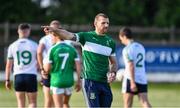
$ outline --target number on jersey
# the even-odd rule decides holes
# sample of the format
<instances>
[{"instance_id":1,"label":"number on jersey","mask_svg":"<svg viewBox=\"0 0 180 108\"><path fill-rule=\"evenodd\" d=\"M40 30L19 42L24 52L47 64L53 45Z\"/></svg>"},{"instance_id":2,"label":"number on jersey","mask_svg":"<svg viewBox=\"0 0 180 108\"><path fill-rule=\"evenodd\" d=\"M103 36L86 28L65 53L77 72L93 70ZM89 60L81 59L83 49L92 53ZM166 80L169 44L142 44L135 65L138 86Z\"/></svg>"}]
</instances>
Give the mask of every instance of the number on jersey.
<instances>
[{"instance_id":1,"label":"number on jersey","mask_svg":"<svg viewBox=\"0 0 180 108\"><path fill-rule=\"evenodd\" d=\"M27 65L31 63L32 57L32 56L31 52L30 52L26 50L27 51L20 52L18 51L16 52L17 56L18 64L19 66L22 62L23 65Z\"/></svg>"},{"instance_id":2,"label":"number on jersey","mask_svg":"<svg viewBox=\"0 0 180 108\"><path fill-rule=\"evenodd\" d=\"M63 59L61 66L61 69L64 69L65 67L65 65L69 56L69 53L63 53L59 54L59 57L62 57Z\"/></svg>"},{"instance_id":3,"label":"number on jersey","mask_svg":"<svg viewBox=\"0 0 180 108\"><path fill-rule=\"evenodd\" d=\"M142 53L138 53L137 58L138 59L136 65L136 67L143 67L143 63L142 62L143 58L143 54Z\"/></svg>"}]
</instances>

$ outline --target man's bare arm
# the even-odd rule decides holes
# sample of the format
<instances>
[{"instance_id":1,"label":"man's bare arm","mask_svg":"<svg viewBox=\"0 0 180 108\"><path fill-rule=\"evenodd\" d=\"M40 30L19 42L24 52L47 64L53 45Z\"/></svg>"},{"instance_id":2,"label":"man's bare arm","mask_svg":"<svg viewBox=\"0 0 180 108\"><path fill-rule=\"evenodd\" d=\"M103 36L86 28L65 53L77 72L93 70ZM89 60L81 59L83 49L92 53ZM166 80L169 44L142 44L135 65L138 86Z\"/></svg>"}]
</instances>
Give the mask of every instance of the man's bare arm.
<instances>
[{"instance_id":1,"label":"man's bare arm","mask_svg":"<svg viewBox=\"0 0 180 108\"><path fill-rule=\"evenodd\" d=\"M108 74L107 75L107 79L109 83L113 82L116 78L117 67L117 63L115 57L116 56L111 56L109 57L110 65L110 70Z\"/></svg>"},{"instance_id":2,"label":"man's bare arm","mask_svg":"<svg viewBox=\"0 0 180 108\"><path fill-rule=\"evenodd\" d=\"M13 61L14 60L7 60L5 72L7 73L5 74L6 76L5 75L6 80L10 80L10 74L12 69Z\"/></svg>"},{"instance_id":3,"label":"man's bare arm","mask_svg":"<svg viewBox=\"0 0 180 108\"><path fill-rule=\"evenodd\" d=\"M133 61L129 61L128 64L129 69L130 73L131 82L134 83L135 83L134 72L134 65Z\"/></svg>"},{"instance_id":4,"label":"man's bare arm","mask_svg":"<svg viewBox=\"0 0 180 108\"><path fill-rule=\"evenodd\" d=\"M6 82L5 83L6 89L11 89L10 79L10 75L12 68L13 64L13 60L8 59L6 64L5 75Z\"/></svg>"},{"instance_id":5,"label":"man's bare arm","mask_svg":"<svg viewBox=\"0 0 180 108\"><path fill-rule=\"evenodd\" d=\"M81 65L80 61L75 61L76 70L77 74L77 82L75 86L75 88L77 92L80 91L81 87L81 81L80 77L81 73Z\"/></svg>"},{"instance_id":6,"label":"man's bare arm","mask_svg":"<svg viewBox=\"0 0 180 108\"><path fill-rule=\"evenodd\" d=\"M56 35L65 40L71 40L76 41L76 39L74 35L74 33L72 33L66 30L62 29L60 29L48 26L42 26L42 28L46 28L50 31L48 32L52 32Z\"/></svg>"},{"instance_id":7,"label":"man's bare arm","mask_svg":"<svg viewBox=\"0 0 180 108\"><path fill-rule=\"evenodd\" d=\"M40 69L43 69L43 51L45 46L43 45L45 44L39 44L37 51L37 58Z\"/></svg>"},{"instance_id":8,"label":"man's bare arm","mask_svg":"<svg viewBox=\"0 0 180 108\"><path fill-rule=\"evenodd\" d=\"M110 65L110 72L115 72L116 74L117 70L117 64L115 56L110 56L109 58L111 67Z\"/></svg>"},{"instance_id":9,"label":"man's bare arm","mask_svg":"<svg viewBox=\"0 0 180 108\"><path fill-rule=\"evenodd\" d=\"M135 84L135 79L134 66L134 62L133 61L129 61L128 63L130 74L130 79L131 77L130 83L131 89L134 93L135 92L137 91L136 82Z\"/></svg>"}]
</instances>

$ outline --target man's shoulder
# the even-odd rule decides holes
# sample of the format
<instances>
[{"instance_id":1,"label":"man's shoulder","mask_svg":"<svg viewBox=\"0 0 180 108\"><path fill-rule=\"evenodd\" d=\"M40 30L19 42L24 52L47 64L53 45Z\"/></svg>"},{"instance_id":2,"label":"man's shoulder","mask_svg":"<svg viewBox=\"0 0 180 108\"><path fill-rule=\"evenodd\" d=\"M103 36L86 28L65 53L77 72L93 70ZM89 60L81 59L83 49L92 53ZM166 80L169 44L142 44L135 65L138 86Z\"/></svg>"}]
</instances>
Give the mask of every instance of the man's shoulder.
<instances>
[{"instance_id":1,"label":"man's shoulder","mask_svg":"<svg viewBox=\"0 0 180 108\"><path fill-rule=\"evenodd\" d=\"M94 33L94 31L87 31L85 32L81 32L75 33L78 35L93 35Z\"/></svg>"},{"instance_id":2,"label":"man's shoulder","mask_svg":"<svg viewBox=\"0 0 180 108\"><path fill-rule=\"evenodd\" d=\"M37 41L36 43L35 41L31 39L27 39L27 41L28 41L32 44L37 45Z\"/></svg>"},{"instance_id":3,"label":"man's shoulder","mask_svg":"<svg viewBox=\"0 0 180 108\"><path fill-rule=\"evenodd\" d=\"M16 40L9 45L9 46L13 46L18 43L18 40Z\"/></svg>"},{"instance_id":4,"label":"man's shoulder","mask_svg":"<svg viewBox=\"0 0 180 108\"><path fill-rule=\"evenodd\" d=\"M16 40L9 45L9 47L13 47L20 43L21 41L22 40L18 39Z\"/></svg>"},{"instance_id":5,"label":"man's shoulder","mask_svg":"<svg viewBox=\"0 0 180 108\"><path fill-rule=\"evenodd\" d=\"M50 35L47 35L43 36L40 40L40 41L44 41L52 39L51 38L51 36Z\"/></svg>"},{"instance_id":6,"label":"man's shoulder","mask_svg":"<svg viewBox=\"0 0 180 108\"><path fill-rule=\"evenodd\" d=\"M132 42L134 43L130 46L134 48L135 47L137 47L144 48L144 47L141 43L137 42Z\"/></svg>"}]
</instances>

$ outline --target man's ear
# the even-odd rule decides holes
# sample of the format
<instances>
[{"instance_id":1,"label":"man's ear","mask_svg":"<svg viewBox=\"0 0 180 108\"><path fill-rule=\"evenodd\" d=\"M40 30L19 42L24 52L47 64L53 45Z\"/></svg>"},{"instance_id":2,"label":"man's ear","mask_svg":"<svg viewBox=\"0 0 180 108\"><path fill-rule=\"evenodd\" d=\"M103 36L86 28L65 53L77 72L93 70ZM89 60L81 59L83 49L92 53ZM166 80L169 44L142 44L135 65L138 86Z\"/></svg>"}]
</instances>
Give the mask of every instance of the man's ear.
<instances>
[{"instance_id":1,"label":"man's ear","mask_svg":"<svg viewBox=\"0 0 180 108\"><path fill-rule=\"evenodd\" d=\"M97 21L94 21L94 27L96 27Z\"/></svg>"},{"instance_id":2,"label":"man's ear","mask_svg":"<svg viewBox=\"0 0 180 108\"><path fill-rule=\"evenodd\" d=\"M18 35L19 33L19 28L17 31Z\"/></svg>"}]
</instances>

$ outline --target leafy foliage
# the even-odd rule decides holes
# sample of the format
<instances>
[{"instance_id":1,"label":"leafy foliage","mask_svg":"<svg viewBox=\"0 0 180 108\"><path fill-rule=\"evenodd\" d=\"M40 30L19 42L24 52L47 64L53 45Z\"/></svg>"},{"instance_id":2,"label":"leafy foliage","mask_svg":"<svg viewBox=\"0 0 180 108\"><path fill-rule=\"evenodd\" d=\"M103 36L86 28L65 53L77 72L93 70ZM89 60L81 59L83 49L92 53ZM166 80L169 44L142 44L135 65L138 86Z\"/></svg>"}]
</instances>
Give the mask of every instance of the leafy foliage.
<instances>
[{"instance_id":1,"label":"leafy foliage","mask_svg":"<svg viewBox=\"0 0 180 108\"><path fill-rule=\"evenodd\" d=\"M39 2L43 1L41 0L8 0L10 1L4 0L0 0L0 14L1 12L0 22L8 21L13 22L20 22L24 21L35 22L48 22L53 19L57 19L64 23L73 24L87 24L92 23L96 14L102 12L107 14L110 18L110 20L111 24L116 25L126 25L149 26L175 26L180 27L180 1L178 0L50 0L50 6L46 8L40 7Z\"/></svg>"}]
</instances>

